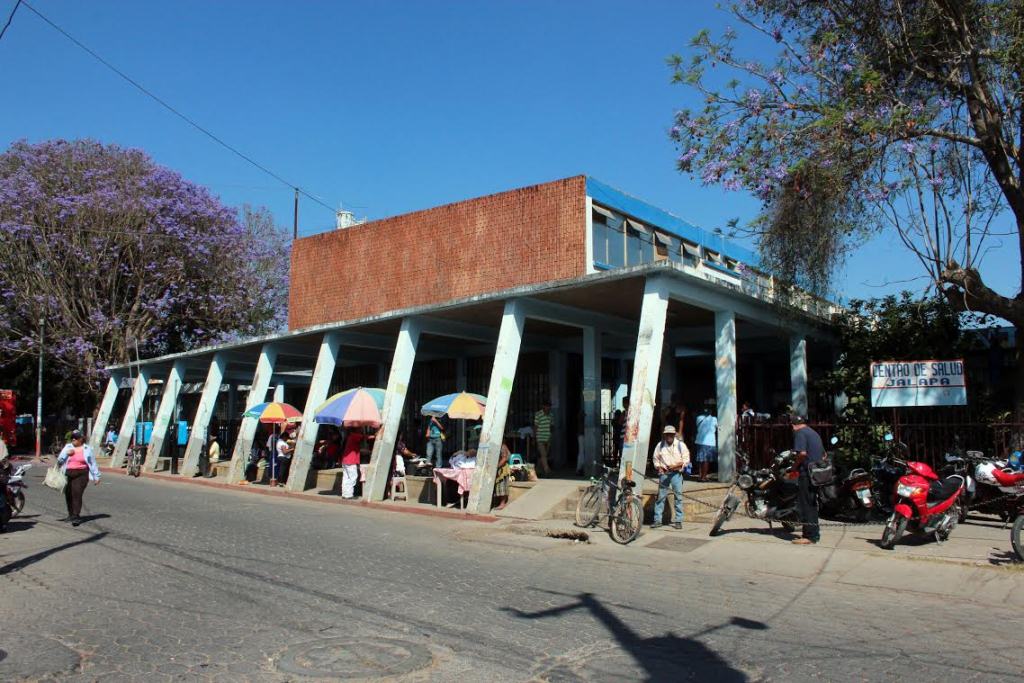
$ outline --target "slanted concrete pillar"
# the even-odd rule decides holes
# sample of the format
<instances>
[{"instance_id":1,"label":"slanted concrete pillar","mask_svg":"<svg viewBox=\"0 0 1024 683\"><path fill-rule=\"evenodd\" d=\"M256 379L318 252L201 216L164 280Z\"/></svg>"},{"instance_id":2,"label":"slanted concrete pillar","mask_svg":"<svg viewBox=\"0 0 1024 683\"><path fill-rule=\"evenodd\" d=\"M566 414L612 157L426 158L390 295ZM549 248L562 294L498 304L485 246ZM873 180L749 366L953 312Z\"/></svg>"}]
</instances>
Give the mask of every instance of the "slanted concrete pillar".
<instances>
[{"instance_id":1,"label":"slanted concrete pillar","mask_svg":"<svg viewBox=\"0 0 1024 683\"><path fill-rule=\"evenodd\" d=\"M210 422L220 390L226 365L226 356L222 353L216 353L212 359L196 413L193 421L192 430L186 447L183 466L181 471L182 477L191 477L197 473L201 454L207 443L207 433Z\"/></svg>"},{"instance_id":2,"label":"slanted concrete pillar","mask_svg":"<svg viewBox=\"0 0 1024 683\"><path fill-rule=\"evenodd\" d=\"M791 403L793 411L803 416L807 416L808 406L807 383L808 385L806 337L793 336L789 338L791 389Z\"/></svg>"},{"instance_id":3,"label":"slanted concrete pillar","mask_svg":"<svg viewBox=\"0 0 1024 683\"><path fill-rule=\"evenodd\" d=\"M298 435L286 486L288 490L301 492L305 489L319 426L313 421L315 409L327 399L336 366L340 345L340 335L336 332L329 332L322 340L310 384L301 424Z\"/></svg>"},{"instance_id":4,"label":"slanted concrete pillar","mask_svg":"<svg viewBox=\"0 0 1024 683\"><path fill-rule=\"evenodd\" d=\"M122 422L116 446L109 466L116 468L123 466L128 448L134 434L136 422L143 405L150 375L150 370L142 365L134 382L131 397Z\"/></svg>"},{"instance_id":5,"label":"slanted concrete pillar","mask_svg":"<svg viewBox=\"0 0 1024 683\"><path fill-rule=\"evenodd\" d=\"M631 386L629 410L626 416L625 434L620 472L620 478L625 476L626 466L631 462L635 475L633 479L639 483L645 471L650 444L650 432L654 416L656 394L662 359L668 303L668 286L662 278L647 278L644 291Z\"/></svg>"},{"instance_id":6,"label":"slanted concrete pillar","mask_svg":"<svg viewBox=\"0 0 1024 683\"><path fill-rule=\"evenodd\" d=\"M550 463L565 465L567 461L567 418L566 414L567 396L566 378L567 368L567 354L563 351L555 350L548 353L549 384L549 399L552 405L552 425L553 431L551 444L552 450L549 459Z\"/></svg>"},{"instance_id":7,"label":"slanted concrete pillar","mask_svg":"<svg viewBox=\"0 0 1024 683\"><path fill-rule=\"evenodd\" d=\"M490 510L499 456L503 439L509 404L520 352L525 321L525 317L520 303L513 299L505 304L490 381L477 456L477 466L474 472L469 496L468 511L482 515Z\"/></svg>"},{"instance_id":8,"label":"slanted concrete pillar","mask_svg":"<svg viewBox=\"0 0 1024 683\"><path fill-rule=\"evenodd\" d=\"M394 452L408 386L415 359L422 324L415 318L405 318L402 322L397 341L387 385L382 415L382 425L373 444L371 459L363 491L365 499L372 501L383 501L388 486Z\"/></svg>"},{"instance_id":9,"label":"slanted concrete pillar","mask_svg":"<svg viewBox=\"0 0 1024 683\"><path fill-rule=\"evenodd\" d=\"M245 411L265 401L277 356L277 350L273 345L267 344L262 347L247 397L245 407ZM227 477L227 481L232 484L237 483L243 479L246 466L258 425L258 421L254 418L242 418L237 438L235 442Z\"/></svg>"},{"instance_id":10,"label":"slanted concrete pillar","mask_svg":"<svg viewBox=\"0 0 1024 683\"><path fill-rule=\"evenodd\" d=\"M116 371L111 373L90 435L89 445L95 456L100 455L104 437L117 399L121 381L126 374L121 371Z\"/></svg>"},{"instance_id":11,"label":"slanted concrete pillar","mask_svg":"<svg viewBox=\"0 0 1024 683\"><path fill-rule=\"evenodd\" d=\"M156 417L150 442L148 446L144 467L145 471L151 472L155 470L166 436L168 428L174 416L180 390L185 376L186 368L184 361L179 360L174 363L168 375Z\"/></svg>"},{"instance_id":12,"label":"slanted concrete pillar","mask_svg":"<svg viewBox=\"0 0 1024 683\"><path fill-rule=\"evenodd\" d=\"M715 313L716 384L718 431L718 473L719 481L732 481L735 470L736 429L737 415L736 376L736 338L735 315L733 311L719 311Z\"/></svg>"},{"instance_id":13,"label":"slanted concrete pillar","mask_svg":"<svg viewBox=\"0 0 1024 683\"><path fill-rule=\"evenodd\" d=\"M595 465L602 461L601 418L601 399L602 377L601 335L600 331L592 327L583 327L583 368L582 397L584 416L584 451L586 462L585 471L592 474L597 471Z\"/></svg>"},{"instance_id":14,"label":"slanted concrete pillar","mask_svg":"<svg viewBox=\"0 0 1024 683\"><path fill-rule=\"evenodd\" d=\"M278 383L274 388L273 401L279 403L284 402L285 398L285 385L282 383Z\"/></svg>"}]
</instances>

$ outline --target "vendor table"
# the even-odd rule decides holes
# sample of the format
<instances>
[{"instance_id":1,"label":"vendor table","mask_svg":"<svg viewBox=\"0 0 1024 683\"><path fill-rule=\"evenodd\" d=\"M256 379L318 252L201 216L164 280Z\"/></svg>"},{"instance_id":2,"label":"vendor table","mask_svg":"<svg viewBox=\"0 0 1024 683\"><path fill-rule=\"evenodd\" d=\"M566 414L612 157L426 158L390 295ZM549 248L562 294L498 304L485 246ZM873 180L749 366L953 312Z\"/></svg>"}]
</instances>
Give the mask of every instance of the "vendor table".
<instances>
[{"instance_id":1,"label":"vendor table","mask_svg":"<svg viewBox=\"0 0 1024 683\"><path fill-rule=\"evenodd\" d=\"M462 506L462 496L470 491L472 478L475 468L434 468L433 472L433 476L435 487L436 507L443 507L442 490L444 480L451 480L456 482L458 486L459 500L460 509Z\"/></svg>"}]
</instances>

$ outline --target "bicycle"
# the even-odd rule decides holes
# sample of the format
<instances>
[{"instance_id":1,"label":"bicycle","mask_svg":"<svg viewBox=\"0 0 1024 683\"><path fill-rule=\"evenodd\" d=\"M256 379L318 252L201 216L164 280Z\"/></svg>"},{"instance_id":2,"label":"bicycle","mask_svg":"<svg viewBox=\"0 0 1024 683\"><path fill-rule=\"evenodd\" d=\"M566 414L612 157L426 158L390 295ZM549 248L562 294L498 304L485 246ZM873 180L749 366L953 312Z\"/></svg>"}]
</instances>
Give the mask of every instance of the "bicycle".
<instances>
[{"instance_id":1,"label":"bicycle","mask_svg":"<svg viewBox=\"0 0 1024 683\"><path fill-rule=\"evenodd\" d=\"M637 483L628 478L621 483L616 481L617 469L603 465L604 476L591 478L591 484L582 494L576 507L576 525L585 528L595 525L601 517L609 518L609 534L615 542L625 545L634 540L640 533L643 517L643 507L641 498L632 491Z\"/></svg>"}]
</instances>

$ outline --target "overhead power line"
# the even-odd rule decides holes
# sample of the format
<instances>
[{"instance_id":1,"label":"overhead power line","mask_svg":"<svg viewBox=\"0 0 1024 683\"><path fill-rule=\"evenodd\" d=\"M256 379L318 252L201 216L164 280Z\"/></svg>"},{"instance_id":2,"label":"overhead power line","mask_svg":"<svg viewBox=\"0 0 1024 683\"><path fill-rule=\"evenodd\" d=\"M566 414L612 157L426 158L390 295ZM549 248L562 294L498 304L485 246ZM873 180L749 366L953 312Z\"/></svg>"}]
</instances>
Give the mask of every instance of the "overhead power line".
<instances>
[{"instance_id":1,"label":"overhead power line","mask_svg":"<svg viewBox=\"0 0 1024 683\"><path fill-rule=\"evenodd\" d=\"M1 41L12 22L15 15L19 7L22 3L22 0L17 0L6 21L2 29L0 29L0 39Z\"/></svg>"},{"instance_id":2,"label":"overhead power line","mask_svg":"<svg viewBox=\"0 0 1024 683\"><path fill-rule=\"evenodd\" d=\"M221 146L274 179L334 213L336 209L304 189L289 181L230 144L170 104L124 72L48 18L26 1L20 0L18 5L22 4L47 24L124 80L167 110Z\"/></svg>"}]
</instances>

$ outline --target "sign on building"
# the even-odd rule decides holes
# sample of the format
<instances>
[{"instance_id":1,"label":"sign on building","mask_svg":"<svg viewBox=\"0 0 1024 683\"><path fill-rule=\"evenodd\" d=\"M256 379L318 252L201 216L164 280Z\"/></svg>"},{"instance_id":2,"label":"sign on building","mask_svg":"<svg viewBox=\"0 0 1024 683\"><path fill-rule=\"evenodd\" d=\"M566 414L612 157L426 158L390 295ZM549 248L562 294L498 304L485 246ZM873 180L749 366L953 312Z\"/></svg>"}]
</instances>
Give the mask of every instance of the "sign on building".
<instances>
[{"instance_id":1,"label":"sign on building","mask_svg":"<svg viewBox=\"0 0 1024 683\"><path fill-rule=\"evenodd\" d=\"M967 401L965 369L963 359L951 360L897 361L873 362L870 367L872 383L871 396L872 406L877 408L966 405Z\"/></svg>"}]
</instances>

